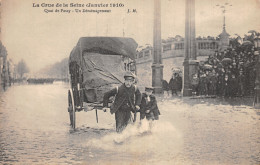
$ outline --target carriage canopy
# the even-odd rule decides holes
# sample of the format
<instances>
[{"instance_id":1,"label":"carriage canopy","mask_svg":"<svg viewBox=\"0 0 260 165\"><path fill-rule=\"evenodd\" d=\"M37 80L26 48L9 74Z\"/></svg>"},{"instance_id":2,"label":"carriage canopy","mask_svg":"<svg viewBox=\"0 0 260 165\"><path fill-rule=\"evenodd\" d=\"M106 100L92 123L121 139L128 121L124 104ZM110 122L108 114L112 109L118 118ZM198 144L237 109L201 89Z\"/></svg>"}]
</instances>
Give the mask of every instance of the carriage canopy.
<instances>
[{"instance_id":1,"label":"carriage canopy","mask_svg":"<svg viewBox=\"0 0 260 165\"><path fill-rule=\"evenodd\" d=\"M114 37L84 37L80 38L77 44L72 51L70 55L70 62L76 61L80 66L81 64L80 60L82 59L83 52L100 53L98 54L109 55L121 55L127 57L128 57L133 60L135 59L137 44L132 38Z\"/></svg>"},{"instance_id":2,"label":"carriage canopy","mask_svg":"<svg viewBox=\"0 0 260 165\"><path fill-rule=\"evenodd\" d=\"M132 38L106 37L83 37L79 39L77 44L72 51L70 55L69 61L70 65L70 72L72 75L76 73L73 66L77 65L81 69L82 75L82 87L84 88L85 94L88 99L88 102L93 102L102 100L103 93L107 91L116 85L120 84L123 80L123 75L125 71L125 62L129 62L128 57L130 61L135 59L137 44Z\"/></svg>"}]
</instances>

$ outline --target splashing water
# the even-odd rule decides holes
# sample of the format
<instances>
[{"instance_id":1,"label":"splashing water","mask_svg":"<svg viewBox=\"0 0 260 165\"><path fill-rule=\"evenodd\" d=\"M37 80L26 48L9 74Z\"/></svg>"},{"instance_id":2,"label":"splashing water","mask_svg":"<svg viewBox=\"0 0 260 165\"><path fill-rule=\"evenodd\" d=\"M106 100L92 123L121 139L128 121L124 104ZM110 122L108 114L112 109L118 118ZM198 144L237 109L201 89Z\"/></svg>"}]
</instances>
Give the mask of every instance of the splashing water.
<instances>
[{"instance_id":1,"label":"splashing water","mask_svg":"<svg viewBox=\"0 0 260 165\"><path fill-rule=\"evenodd\" d=\"M158 106L161 112L160 120L151 122L144 120L140 123L139 122L130 124L122 133L115 133L115 121L114 116L109 113L98 112L99 123L96 123L96 115L95 111L83 112L77 112L76 116L77 124L76 130L70 129L67 108L67 85L34 85L14 86L0 95L0 164L22 164L125 164L217 164L259 164L260 160L259 155L259 111L250 106L250 98L246 98L224 99L220 98L212 99L200 99L178 98L167 99L163 101L158 101Z\"/></svg>"},{"instance_id":2,"label":"splashing water","mask_svg":"<svg viewBox=\"0 0 260 165\"><path fill-rule=\"evenodd\" d=\"M139 123L129 124L128 127L121 133L110 133L99 139L91 139L86 143L87 147L96 148L101 149L107 151L115 151L127 154L133 154L141 156L148 155L153 156L151 158L158 160L158 157L162 158L162 156L169 157L169 153L170 155L176 154L176 152L181 150L182 143L182 137L180 133L170 122L152 121L143 120Z\"/></svg>"}]
</instances>

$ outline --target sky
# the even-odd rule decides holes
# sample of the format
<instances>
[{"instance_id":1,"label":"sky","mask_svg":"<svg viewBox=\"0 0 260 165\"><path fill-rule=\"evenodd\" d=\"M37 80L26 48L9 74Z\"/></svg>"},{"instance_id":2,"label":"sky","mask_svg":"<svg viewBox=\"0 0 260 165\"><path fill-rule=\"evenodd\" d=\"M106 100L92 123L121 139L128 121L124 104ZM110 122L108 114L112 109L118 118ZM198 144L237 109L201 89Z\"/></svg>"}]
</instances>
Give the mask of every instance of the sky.
<instances>
[{"instance_id":1,"label":"sky","mask_svg":"<svg viewBox=\"0 0 260 165\"><path fill-rule=\"evenodd\" d=\"M49 65L56 63L69 56L70 52L77 42L80 37L97 36L131 37L141 46L148 44L153 44L153 0L2 0L1 19L1 41L7 49L9 58L15 63L24 59L31 71L35 72ZM226 7L226 30L233 37L235 33L243 36L250 30L255 30L260 32L260 0L195 0L196 36L217 36L222 32L223 22L223 16L222 9L218 5L222 5L226 3L233 4ZM178 35L184 36L185 26L185 0L161 0L161 29L162 39L166 39ZM87 12L76 13L74 9L97 9L94 7L90 8L84 7L57 7L57 3L64 4L76 3L81 4L96 3L111 4L123 4L123 7L113 7L101 8L111 10L111 13L85 13ZM72 10L75 12L67 13L59 12L45 13L44 9L52 10L59 9ZM54 4L55 7L42 7L45 4ZM132 12L135 8L137 12L127 13L129 8ZM33 3L41 5L38 7L33 7Z\"/></svg>"}]
</instances>

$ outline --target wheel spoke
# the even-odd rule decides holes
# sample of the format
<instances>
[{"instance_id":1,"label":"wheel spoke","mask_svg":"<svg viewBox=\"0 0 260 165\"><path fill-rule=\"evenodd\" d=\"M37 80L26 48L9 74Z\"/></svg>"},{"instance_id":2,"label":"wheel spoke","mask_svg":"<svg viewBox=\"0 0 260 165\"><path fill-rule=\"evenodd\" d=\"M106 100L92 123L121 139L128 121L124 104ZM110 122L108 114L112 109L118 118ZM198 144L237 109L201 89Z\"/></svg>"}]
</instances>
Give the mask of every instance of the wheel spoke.
<instances>
[{"instance_id":1,"label":"wheel spoke","mask_svg":"<svg viewBox=\"0 0 260 165\"><path fill-rule=\"evenodd\" d=\"M68 108L70 120L70 125L71 125L74 130L75 128L75 122L76 118L75 115L75 111L74 100L72 90L69 90L68 93Z\"/></svg>"}]
</instances>

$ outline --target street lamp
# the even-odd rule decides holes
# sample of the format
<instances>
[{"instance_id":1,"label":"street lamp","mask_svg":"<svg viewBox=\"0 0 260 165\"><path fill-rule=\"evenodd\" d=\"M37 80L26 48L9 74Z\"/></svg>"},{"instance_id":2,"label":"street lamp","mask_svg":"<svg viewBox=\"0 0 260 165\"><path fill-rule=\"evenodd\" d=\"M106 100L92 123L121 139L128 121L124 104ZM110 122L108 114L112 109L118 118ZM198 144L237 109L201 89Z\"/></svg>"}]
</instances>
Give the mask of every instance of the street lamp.
<instances>
[{"instance_id":1,"label":"street lamp","mask_svg":"<svg viewBox=\"0 0 260 165\"><path fill-rule=\"evenodd\" d=\"M216 6L220 8L222 10L223 16L223 28L222 32L219 36L220 41L219 44L219 50L222 51L227 49L230 45L229 36L230 36L226 31L226 15L227 9L231 6L232 6L231 4L227 3L226 3L222 5L217 4Z\"/></svg>"},{"instance_id":2,"label":"street lamp","mask_svg":"<svg viewBox=\"0 0 260 165\"><path fill-rule=\"evenodd\" d=\"M254 40L254 45L256 49L257 50L253 53L257 56L256 59L256 76L255 85L255 89L254 104L253 102L254 107L260 109L260 54L259 56L260 48L260 39L258 35Z\"/></svg>"},{"instance_id":3,"label":"street lamp","mask_svg":"<svg viewBox=\"0 0 260 165\"><path fill-rule=\"evenodd\" d=\"M219 4L215 5L222 10L223 16L223 27L225 30L225 27L226 23L225 25L226 21L225 18L225 14L227 10L225 9L232 6L232 4L226 3L221 5Z\"/></svg>"}]
</instances>

